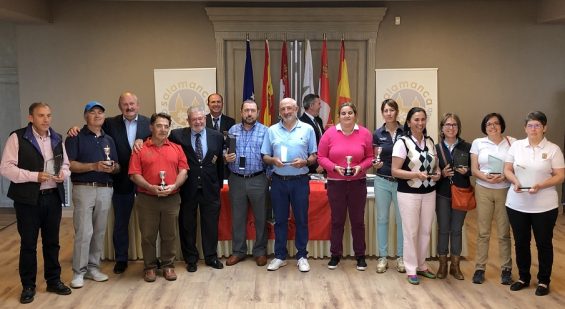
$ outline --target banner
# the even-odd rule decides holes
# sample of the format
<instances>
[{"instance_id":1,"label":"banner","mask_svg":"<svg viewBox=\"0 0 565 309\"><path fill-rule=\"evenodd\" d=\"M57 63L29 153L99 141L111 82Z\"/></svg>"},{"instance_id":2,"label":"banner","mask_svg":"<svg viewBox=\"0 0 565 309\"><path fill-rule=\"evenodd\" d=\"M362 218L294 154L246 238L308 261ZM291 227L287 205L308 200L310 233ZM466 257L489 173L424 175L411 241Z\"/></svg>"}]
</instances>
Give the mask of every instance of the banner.
<instances>
[{"instance_id":1,"label":"banner","mask_svg":"<svg viewBox=\"0 0 565 309\"><path fill-rule=\"evenodd\" d=\"M172 117L171 129L188 126L187 117L187 111L189 107L196 106L201 107L207 114L209 111L206 100L209 94L216 92L216 68L195 68L193 69L154 69L154 76L156 111L157 113L162 112L168 113Z\"/></svg>"},{"instance_id":2,"label":"banner","mask_svg":"<svg viewBox=\"0 0 565 309\"><path fill-rule=\"evenodd\" d=\"M330 125L332 122L330 115L330 102L329 87L328 64L327 51L326 40L323 40L322 44L321 59L321 69L319 83L318 93L320 97L321 104L320 115L318 115L322 118L324 127L329 123Z\"/></svg>"},{"instance_id":3,"label":"banner","mask_svg":"<svg viewBox=\"0 0 565 309\"><path fill-rule=\"evenodd\" d=\"M436 143L438 140L438 102L437 79L437 68L423 68L419 69L376 69L376 129L384 124L380 109L382 101L390 98L395 100L399 106L399 112L398 119L403 126L407 112L413 107L418 106L424 108L426 111L428 119L426 127L429 136L433 138Z\"/></svg>"},{"instance_id":4,"label":"banner","mask_svg":"<svg viewBox=\"0 0 565 309\"><path fill-rule=\"evenodd\" d=\"M269 44L268 40L265 40L265 51L264 72L263 77L262 96L262 100L261 104L259 121L266 126L270 126L272 123L272 119L274 102L274 95L272 83L271 79L270 66L270 53Z\"/></svg>"},{"instance_id":5,"label":"banner","mask_svg":"<svg viewBox=\"0 0 565 309\"><path fill-rule=\"evenodd\" d=\"M242 101L249 100L247 99L255 100L254 91L253 71L252 64L250 46L250 41L246 39L246 56L244 74L243 92L243 96Z\"/></svg>"}]
</instances>

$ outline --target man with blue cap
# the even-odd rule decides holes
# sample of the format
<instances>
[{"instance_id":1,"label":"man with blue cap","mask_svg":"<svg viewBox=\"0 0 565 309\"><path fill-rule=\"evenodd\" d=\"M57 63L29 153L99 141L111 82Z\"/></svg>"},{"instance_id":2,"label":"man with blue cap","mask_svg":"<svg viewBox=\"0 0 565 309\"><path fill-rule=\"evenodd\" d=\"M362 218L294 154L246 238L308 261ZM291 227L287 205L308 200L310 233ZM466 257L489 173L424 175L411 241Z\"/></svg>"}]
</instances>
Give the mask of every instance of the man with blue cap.
<instances>
[{"instance_id":1,"label":"man with blue cap","mask_svg":"<svg viewBox=\"0 0 565 309\"><path fill-rule=\"evenodd\" d=\"M105 134L102 128L105 118L105 107L97 101L91 101L84 107L84 116L86 124L75 137L66 138L65 144L70 163L71 177L73 185L72 198L74 207L73 218L75 233L72 267L73 271L73 278L70 284L72 288L81 288L84 284L84 278L100 282L108 280L108 276L100 271L100 264L108 215L113 191L113 183L112 174L118 173L120 169L116 148L113 138Z\"/></svg>"}]
</instances>

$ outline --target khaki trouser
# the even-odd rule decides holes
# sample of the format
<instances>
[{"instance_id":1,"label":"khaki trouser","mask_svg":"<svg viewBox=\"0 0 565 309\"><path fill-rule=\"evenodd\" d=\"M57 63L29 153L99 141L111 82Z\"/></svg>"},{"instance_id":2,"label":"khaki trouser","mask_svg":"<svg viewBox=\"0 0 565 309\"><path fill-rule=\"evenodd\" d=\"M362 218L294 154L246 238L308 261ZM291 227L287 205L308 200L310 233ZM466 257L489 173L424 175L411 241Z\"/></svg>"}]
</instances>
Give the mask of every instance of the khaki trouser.
<instances>
[{"instance_id":1,"label":"khaki trouser","mask_svg":"<svg viewBox=\"0 0 565 309\"><path fill-rule=\"evenodd\" d=\"M477 184L475 190L475 195L477 203L477 217L478 233L477 244L476 263L475 270L485 270L488 257L489 245L493 216L496 224L499 247L499 258L502 269L512 269L511 249L510 226L505 204L508 189L490 189Z\"/></svg>"}]
</instances>

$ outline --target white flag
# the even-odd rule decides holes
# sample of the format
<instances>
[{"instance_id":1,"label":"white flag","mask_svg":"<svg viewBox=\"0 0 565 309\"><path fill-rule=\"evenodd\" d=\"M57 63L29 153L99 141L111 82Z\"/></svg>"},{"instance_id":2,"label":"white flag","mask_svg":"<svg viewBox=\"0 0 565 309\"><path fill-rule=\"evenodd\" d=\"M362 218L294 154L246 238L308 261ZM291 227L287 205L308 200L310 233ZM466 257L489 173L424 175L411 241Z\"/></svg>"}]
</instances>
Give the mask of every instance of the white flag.
<instances>
[{"instance_id":1,"label":"white flag","mask_svg":"<svg viewBox=\"0 0 565 309\"><path fill-rule=\"evenodd\" d=\"M305 96L309 94L315 94L314 84L313 79L313 73L312 56L310 42L311 41L307 40L306 41L305 62L304 75L302 89L302 103L300 106L300 114L304 113L303 103Z\"/></svg>"}]
</instances>

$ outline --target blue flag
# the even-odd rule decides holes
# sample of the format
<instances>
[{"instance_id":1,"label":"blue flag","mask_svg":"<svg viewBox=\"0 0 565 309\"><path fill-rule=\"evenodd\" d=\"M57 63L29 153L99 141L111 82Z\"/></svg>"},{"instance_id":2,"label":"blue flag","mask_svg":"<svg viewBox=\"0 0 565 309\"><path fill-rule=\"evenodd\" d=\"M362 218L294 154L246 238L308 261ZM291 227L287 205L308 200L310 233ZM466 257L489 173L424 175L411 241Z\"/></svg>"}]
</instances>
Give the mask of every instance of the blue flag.
<instances>
[{"instance_id":1,"label":"blue flag","mask_svg":"<svg viewBox=\"0 0 565 309\"><path fill-rule=\"evenodd\" d=\"M254 90L253 73L251 56L250 47L250 41L246 39L246 57L245 68L243 88L243 101L250 99L255 101Z\"/></svg>"}]
</instances>

